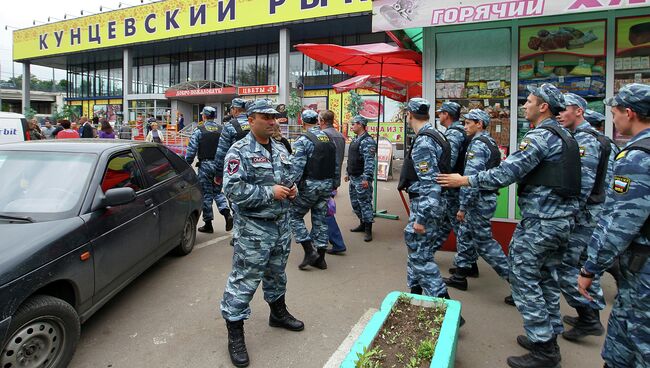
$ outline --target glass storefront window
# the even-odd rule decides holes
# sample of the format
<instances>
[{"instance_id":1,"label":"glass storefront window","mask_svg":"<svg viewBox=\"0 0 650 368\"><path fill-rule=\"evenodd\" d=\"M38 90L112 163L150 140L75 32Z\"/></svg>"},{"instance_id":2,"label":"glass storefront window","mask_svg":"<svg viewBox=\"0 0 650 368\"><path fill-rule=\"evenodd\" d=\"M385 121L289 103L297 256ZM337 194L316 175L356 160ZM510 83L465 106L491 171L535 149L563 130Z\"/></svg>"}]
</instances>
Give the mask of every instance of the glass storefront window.
<instances>
[{"instance_id":1,"label":"glass storefront window","mask_svg":"<svg viewBox=\"0 0 650 368\"><path fill-rule=\"evenodd\" d=\"M170 57L158 57L155 64L154 73L154 93L164 93L166 89L170 86Z\"/></svg>"},{"instance_id":2,"label":"glass storefront window","mask_svg":"<svg viewBox=\"0 0 650 368\"><path fill-rule=\"evenodd\" d=\"M631 83L635 83L650 84L650 16L638 17L620 18L616 20L616 53L615 64L614 93L617 93L620 88ZM631 137L620 134L614 125L613 135L614 141L621 147L628 143Z\"/></svg>"},{"instance_id":3,"label":"glass storefront window","mask_svg":"<svg viewBox=\"0 0 650 368\"><path fill-rule=\"evenodd\" d=\"M290 52L290 60L289 64L290 68L289 77L290 83L297 83L301 81L302 79L303 54L299 52Z\"/></svg>"},{"instance_id":4,"label":"glass storefront window","mask_svg":"<svg viewBox=\"0 0 650 368\"><path fill-rule=\"evenodd\" d=\"M235 82L235 60L234 56L228 56L225 61L226 65L225 70L225 82L230 84L234 84ZM233 50L227 50L230 51L235 51Z\"/></svg>"},{"instance_id":5,"label":"glass storefront window","mask_svg":"<svg viewBox=\"0 0 650 368\"><path fill-rule=\"evenodd\" d=\"M267 64L268 70L267 83L271 85L279 83L278 73L279 63L279 56L277 53L273 53L268 56L268 66Z\"/></svg>"},{"instance_id":6,"label":"glass storefront window","mask_svg":"<svg viewBox=\"0 0 650 368\"><path fill-rule=\"evenodd\" d=\"M565 93L572 92L586 99L590 109L604 113L604 106L602 102L605 96L606 40L606 20L530 26L520 28L518 105L518 142L530 128L530 124L525 118L523 106L528 96L527 85L538 86L544 83L552 83Z\"/></svg>"},{"instance_id":7,"label":"glass storefront window","mask_svg":"<svg viewBox=\"0 0 650 368\"><path fill-rule=\"evenodd\" d=\"M188 80L198 81L199 80L205 80L205 53L196 53L191 55L191 59L188 65Z\"/></svg>"}]
</instances>

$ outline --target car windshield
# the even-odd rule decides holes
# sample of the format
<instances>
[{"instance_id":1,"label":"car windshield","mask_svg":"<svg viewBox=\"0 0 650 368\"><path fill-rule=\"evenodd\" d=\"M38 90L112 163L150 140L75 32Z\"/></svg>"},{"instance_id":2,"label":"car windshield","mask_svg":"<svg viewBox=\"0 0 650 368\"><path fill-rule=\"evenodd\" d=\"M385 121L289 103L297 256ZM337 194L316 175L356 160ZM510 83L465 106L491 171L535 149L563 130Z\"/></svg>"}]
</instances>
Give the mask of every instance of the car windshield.
<instances>
[{"instance_id":1,"label":"car windshield","mask_svg":"<svg viewBox=\"0 0 650 368\"><path fill-rule=\"evenodd\" d=\"M22 151L0 151L0 216L12 216L29 218L29 220L49 220L61 218L76 209L81 199L81 195L85 188L96 158L95 154Z\"/></svg>"}]
</instances>

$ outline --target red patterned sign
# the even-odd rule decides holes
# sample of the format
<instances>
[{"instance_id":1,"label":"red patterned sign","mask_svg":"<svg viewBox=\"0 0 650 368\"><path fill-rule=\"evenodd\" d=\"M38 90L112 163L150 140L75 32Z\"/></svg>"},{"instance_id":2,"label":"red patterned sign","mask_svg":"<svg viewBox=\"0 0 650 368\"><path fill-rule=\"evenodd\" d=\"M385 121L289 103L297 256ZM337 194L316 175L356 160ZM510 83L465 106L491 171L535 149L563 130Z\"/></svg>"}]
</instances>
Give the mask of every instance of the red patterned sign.
<instances>
[{"instance_id":1,"label":"red patterned sign","mask_svg":"<svg viewBox=\"0 0 650 368\"><path fill-rule=\"evenodd\" d=\"M226 87L222 88L212 88L189 90L167 90L165 93L165 97L187 97L198 96L221 95L233 95L237 92L235 87Z\"/></svg>"}]
</instances>

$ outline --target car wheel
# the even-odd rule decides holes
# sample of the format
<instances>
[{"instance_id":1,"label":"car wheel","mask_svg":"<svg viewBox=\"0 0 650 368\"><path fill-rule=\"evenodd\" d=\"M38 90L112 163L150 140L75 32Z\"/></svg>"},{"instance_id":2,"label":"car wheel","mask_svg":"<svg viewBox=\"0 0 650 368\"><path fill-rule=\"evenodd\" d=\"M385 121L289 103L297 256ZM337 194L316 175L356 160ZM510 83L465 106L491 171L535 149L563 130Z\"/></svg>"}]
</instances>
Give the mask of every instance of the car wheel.
<instances>
[{"instance_id":1,"label":"car wheel","mask_svg":"<svg viewBox=\"0 0 650 368\"><path fill-rule=\"evenodd\" d=\"M8 337L2 349L0 357L0 368L62 368L67 367L73 355L80 336L80 321L75 309L69 304L62 300L51 296L38 295L29 299L21 306L13 317L8 333Z\"/></svg>"},{"instance_id":2,"label":"car wheel","mask_svg":"<svg viewBox=\"0 0 650 368\"><path fill-rule=\"evenodd\" d=\"M183 256L187 255L192 252L195 244L196 236L196 220L194 215L190 215L186 220L184 225L180 244L174 249L174 253L179 256Z\"/></svg>"}]
</instances>

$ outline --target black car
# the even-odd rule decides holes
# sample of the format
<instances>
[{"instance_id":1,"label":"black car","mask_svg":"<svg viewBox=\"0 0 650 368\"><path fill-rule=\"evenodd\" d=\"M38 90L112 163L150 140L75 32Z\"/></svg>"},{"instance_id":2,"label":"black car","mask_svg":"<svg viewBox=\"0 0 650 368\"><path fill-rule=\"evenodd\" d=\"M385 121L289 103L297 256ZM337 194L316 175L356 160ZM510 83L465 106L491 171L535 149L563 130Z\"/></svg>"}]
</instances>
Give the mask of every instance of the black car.
<instances>
[{"instance_id":1,"label":"black car","mask_svg":"<svg viewBox=\"0 0 650 368\"><path fill-rule=\"evenodd\" d=\"M0 145L0 368L35 367L65 367L71 359L80 335L80 325L112 297L154 263L169 252L184 256L192 251L196 237L195 229L201 207L201 192L196 173L185 161L162 145L119 140L85 140L38 141Z\"/></svg>"}]
</instances>

